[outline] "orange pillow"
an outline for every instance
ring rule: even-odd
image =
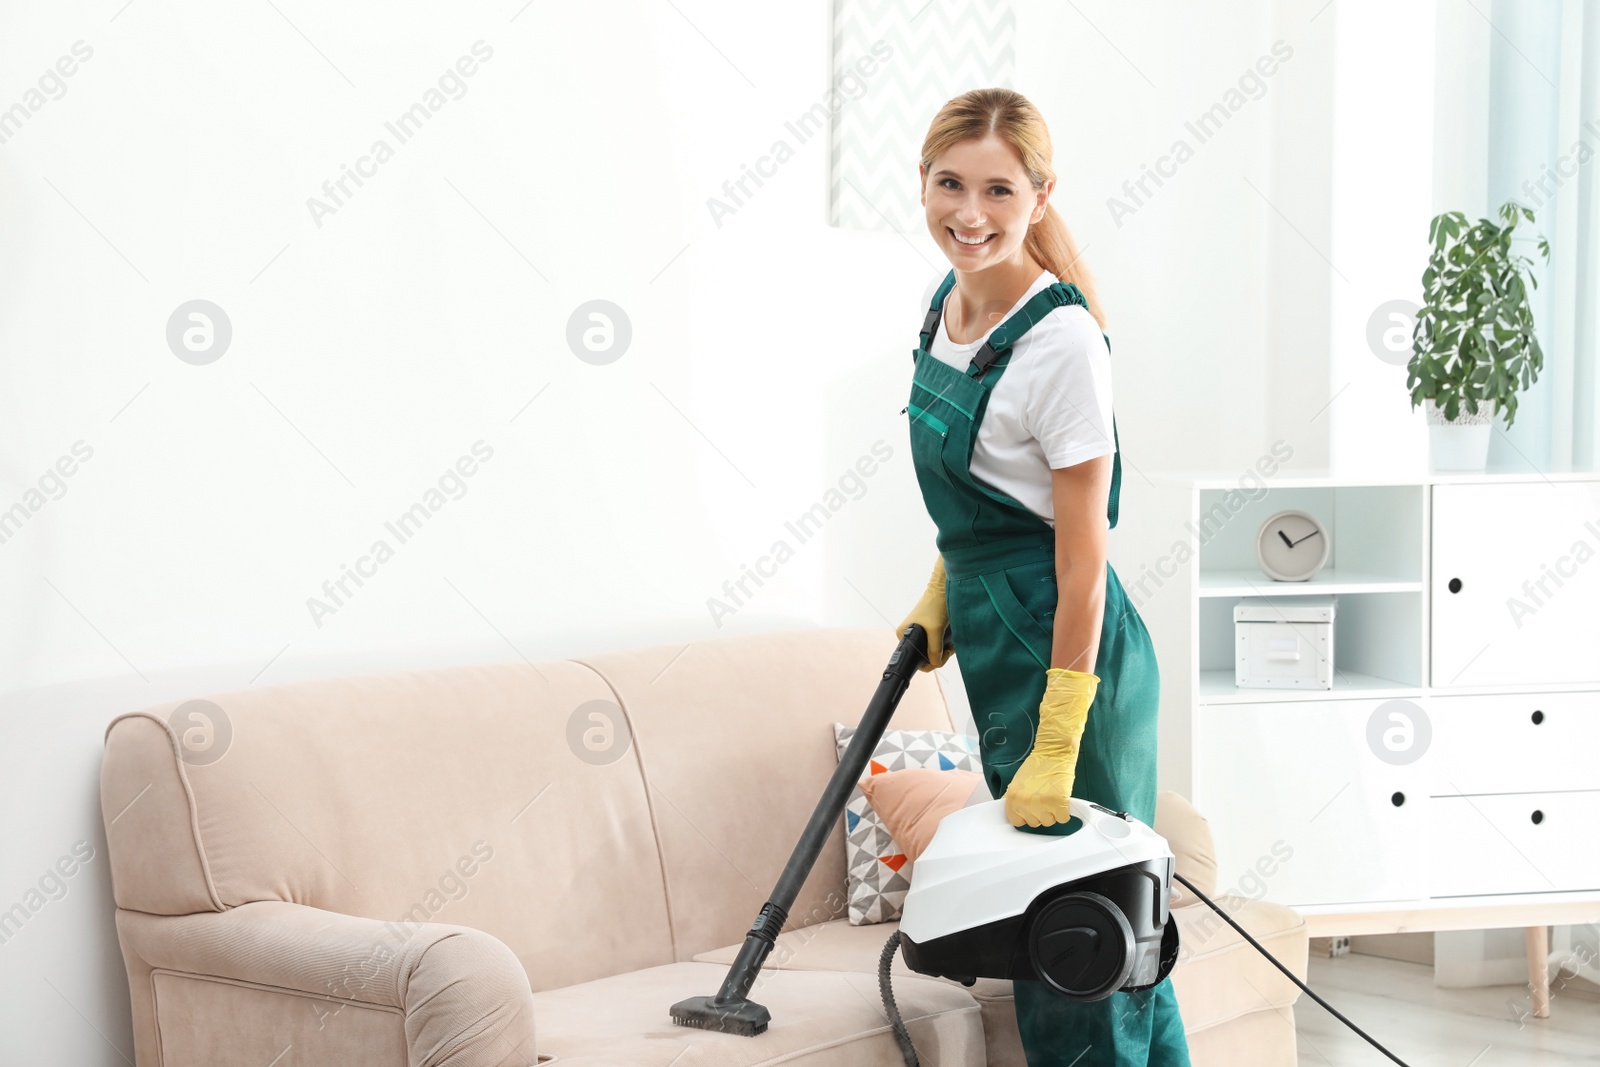
[[[872,775],[860,782],[861,791],[892,837],[910,861],[914,861],[928,846],[943,817],[966,805],[976,789],[984,789],[983,799],[990,799],[981,774],[960,769],[909,768]]]

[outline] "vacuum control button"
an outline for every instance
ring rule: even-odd
[[[1110,839],[1122,839],[1128,837],[1132,832],[1132,826],[1127,822],[1122,820],[1107,818],[1096,818],[1094,822],[1095,827],[1100,834]]]
[[[1114,810],[1101,805],[1095,802],[1089,801],[1088,805],[1097,810],[1116,817],[1128,822],[1129,817],[1126,812]]]

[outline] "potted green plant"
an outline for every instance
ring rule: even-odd
[[[1508,201],[1498,210],[1503,226],[1486,217],[1470,224],[1462,212],[1445,212],[1433,217],[1429,235],[1433,249],[1422,277],[1424,300],[1414,323],[1407,381],[1413,409],[1426,400],[1431,463],[1435,470],[1481,470],[1485,467],[1493,415],[1503,410],[1508,429],[1515,419],[1518,390],[1530,387],[1542,366],[1542,351],[1535,333],[1528,286],[1537,287],[1530,258],[1512,252],[1513,233],[1520,221],[1533,222],[1533,211],[1515,201]],[[1537,243],[1547,262],[1551,253],[1548,241],[1541,234]]]

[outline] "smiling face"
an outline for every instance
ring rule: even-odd
[[[1006,142],[991,134],[980,140],[959,141],[934,160],[930,168],[919,168],[923,178],[922,198],[929,230],[956,270],[977,271],[1003,263],[1021,264],[1024,243],[1030,224],[1043,218],[1052,181],[1036,192],[1029,182],[1017,152]]]

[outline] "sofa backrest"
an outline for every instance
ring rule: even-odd
[[[118,716],[107,728],[101,799],[117,906],[161,915],[218,910],[257,900],[281,900],[386,921],[397,938],[424,920],[487,930],[514,949],[537,991],[686,958],[741,939],[766,898],[833,768],[832,722],[856,723],[879,680],[895,640],[886,628],[738,635],[561,660],[449,668],[332,679],[216,694]],[[837,825],[792,913],[790,928],[844,915],[844,845]],[[918,673],[892,722],[895,727],[950,729],[949,712],[934,678]]]
[[[677,960],[741,941],[775,885],[838,762],[832,724],[857,725],[879,684],[896,641],[888,627],[877,629],[824,629],[738,636],[582,657],[580,661],[608,679],[629,714],[656,823]],[[847,913],[843,818],[834,827],[791,910],[786,930],[842,917]],[[888,728],[952,730],[949,707],[932,673],[916,671]]]
[[[535,984],[562,985],[669,959],[671,946],[658,856],[638,767],[630,758],[599,766],[576,760],[564,741],[570,712],[590,701],[610,699],[610,689],[590,668],[564,661],[476,666],[333,679],[211,695],[215,710],[170,703],[112,721],[102,771],[102,798],[115,896],[119,907],[163,914],[216,910],[258,900],[279,900],[388,921],[398,939],[426,920],[482,928],[513,946]],[[223,717],[232,735],[219,759],[214,748],[189,758],[165,720],[177,710],[180,730],[202,729],[194,713]],[[593,892],[591,881],[633,886],[628,909],[611,908],[615,894]]]

